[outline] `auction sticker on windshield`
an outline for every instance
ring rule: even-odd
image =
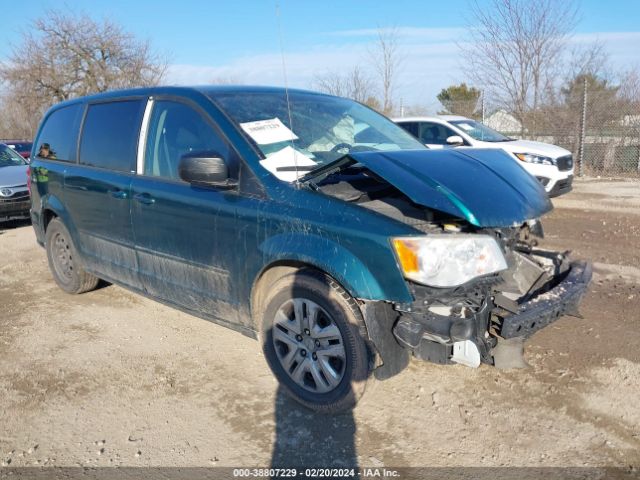
[[[245,132],[257,143],[260,145],[266,145],[286,141],[296,140],[298,138],[287,126],[283,124],[279,118],[275,118],[271,119],[242,123],[239,124]]]

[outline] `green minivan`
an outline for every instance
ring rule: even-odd
[[[382,381],[400,372],[412,357],[443,364],[514,366],[522,362],[522,340],[565,314],[575,314],[592,275],[587,262],[571,262],[566,254],[538,248],[542,230],[539,218],[553,208],[538,181],[501,150],[429,150],[387,118],[352,100],[312,92],[279,88],[218,86],[197,88],[161,87],[111,92],[61,103],[47,111],[34,143],[28,177],[32,201],[31,216],[39,244],[45,246],[53,278],[65,292],[76,294],[92,290],[100,278],[258,339],[272,371],[286,392],[312,410],[333,412],[354,407],[372,376]]]

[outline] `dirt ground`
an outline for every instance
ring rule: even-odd
[[[585,319],[566,317],[535,335],[527,344],[526,356],[530,369],[503,372],[490,367],[440,366],[413,361],[405,372],[387,381],[374,383],[353,413],[332,417],[316,416],[281,395],[255,341],[211,323],[171,309],[112,285],[81,296],[68,296],[56,287],[49,273],[44,250],[37,245],[31,226],[17,223],[0,227],[0,460],[3,466],[265,466],[287,464],[385,466],[608,466],[640,469],[640,183],[591,180],[578,181],[573,192],[554,201],[556,209],[544,219],[546,246],[572,250],[574,256],[594,261],[594,281],[581,309]]]

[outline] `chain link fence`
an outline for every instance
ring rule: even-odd
[[[473,116],[499,132],[514,138],[537,141],[557,145],[571,151],[575,162],[575,175],[640,178],[640,100],[632,101],[623,98],[613,89],[590,89],[586,81],[581,87],[563,97],[562,101],[552,102],[536,110],[517,115],[504,109],[484,105],[491,105],[490,98],[485,102],[478,102],[478,107]]]

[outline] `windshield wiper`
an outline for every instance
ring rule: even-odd
[[[315,168],[298,179],[298,182],[302,184],[318,183],[327,177],[359,162],[351,158],[349,154],[346,154],[333,161]]]

